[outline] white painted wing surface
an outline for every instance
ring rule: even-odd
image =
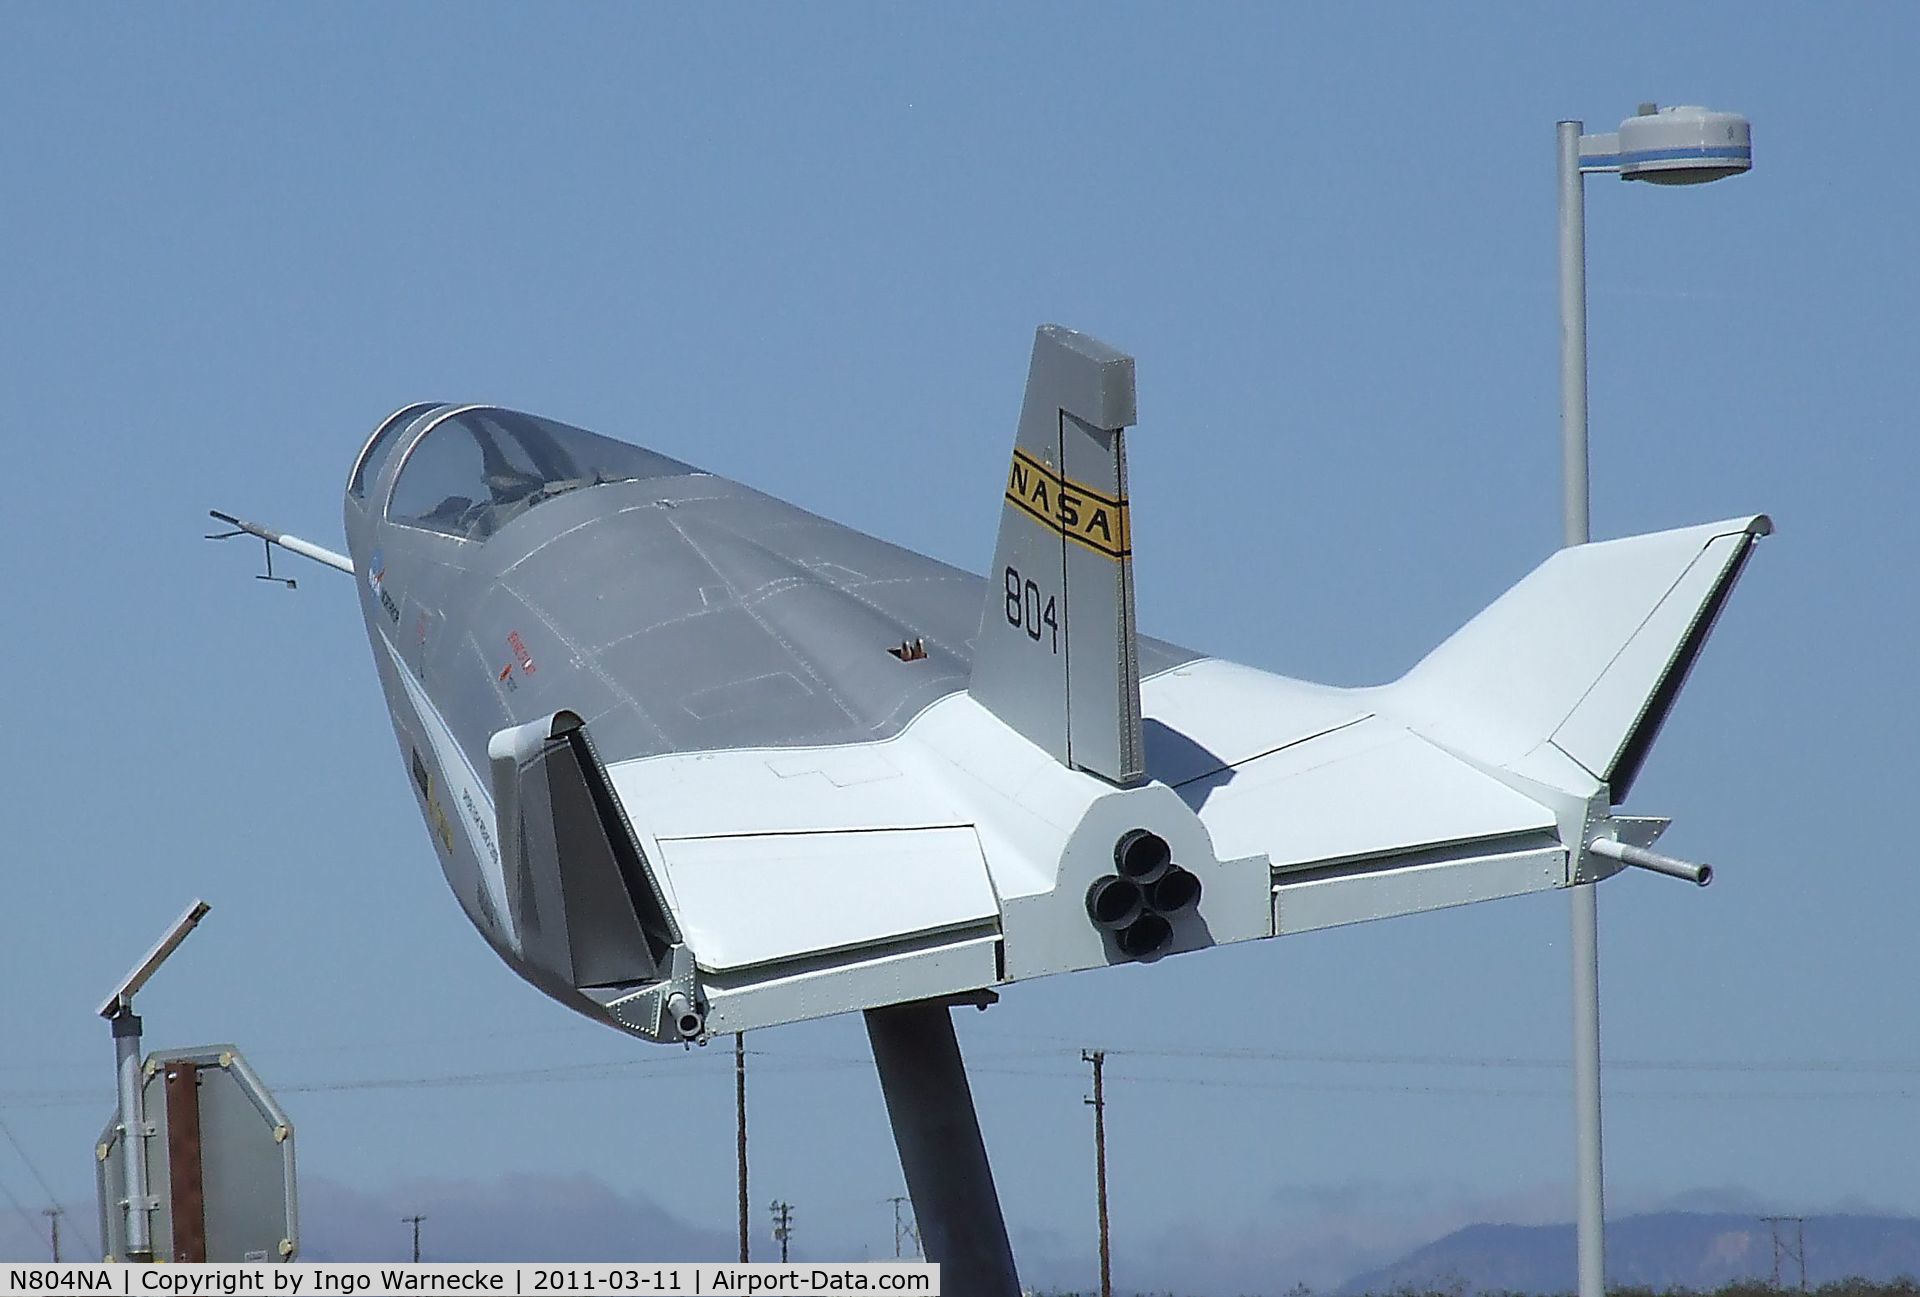
[[[1771,532],[1770,520],[1757,516],[1564,549],[1551,557],[1386,690],[1381,704],[1437,742],[1494,765],[1517,770],[1549,742],[1622,797],[1756,539]]]
[[[1115,838],[1136,826],[1161,834],[1205,886],[1197,913],[1181,923],[1168,953],[1463,904],[1566,885],[1580,861],[1586,832],[1657,727],[1765,519],[1751,518],[1577,548],[1554,555],[1395,684],[1359,690],[1314,685],[1216,659],[1193,660],[1142,681],[1147,782],[1125,789],[1063,765],[962,693],[938,700],[891,739],[871,744],[677,754],[614,764],[609,771],[698,963],[712,1030],[738,1029],[1119,962],[1084,911],[1089,881],[1111,868]]]

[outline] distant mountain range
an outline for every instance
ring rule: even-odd
[[[1340,1289],[1342,1295],[1420,1291],[1567,1293],[1576,1289],[1575,1227],[1567,1226],[1476,1225],[1460,1229],[1382,1268],[1355,1277]],[[1771,1278],[1775,1248],[1769,1226],[1754,1216],[1671,1212],[1608,1220],[1606,1274],[1609,1287],[1710,1289],[1741,1278]],[[1804,1223],[1806,1279],[1810,1288],[1852,1275],[1879,1281],[1920,1274],[1920,1218],[1832,1215],[1807,1217]],[[1790,1256],[1780,1258],[1782,1287],[1799,1287],[1800,1264]],[[1782,1237],[1790,1247],[1798,1241],[1789,1232]]]

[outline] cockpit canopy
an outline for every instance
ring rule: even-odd
[[[466,541],[483,541],[522,513],[567,491],[601,484],[681,475],[697,471],[679,461],[563,423],[493,407],[465,407],[430,416],[426,411],[447,408],[424,405],[401,410],[376,434],[354,475],[349,491],[361,497],[378,482],[390,455],[405,454],[388,494],[385,515],[388,522],[434,531]],[[408,447],[405,432],[419,425]]]

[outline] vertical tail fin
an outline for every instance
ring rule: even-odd
[[[1125,785],[1144,775],[1140,698],[1123,429],[1136,421],[1133,358],[1093,338],[1053,324],[1037,330],[969,689],[976,701],[1065,764]]]

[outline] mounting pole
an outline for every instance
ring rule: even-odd
[[[150,1215],[157,1205],[150,1196],[146,1163],[146,1141],[150,1135],[144,1108],[141,1037],[142,1021],[133,1011],[133,998],[212,907],[204,901],[195,900],[98,1008],[99,1015],[110,1022],[115,1048],[119,1114],[123,1151],[127,1261],[148,1263],[154,1260]]]
[[[145,1151],[148,1134],[142,1085],[142,1021],[128,1009],[115,1013],[110,1019],[115,1049],[120,1125],[122,1140],[126,1222],[127,1260],[131,1262],[150,1262],[154,1260],[151,1232],[151,1214],[155,1205],[150,1201]]]
[[[736,1031],[734,1044],[737,1132],[738,1258],[741,1263],[750,1262],[748,1175],[746,1109],[746,1083],[743,1034]]]
[[[926,1259],[941,1265],[944,1288],[973,1297],[1019,1297],[1020,1289],[1006,1229],[947,1001],[919,1001],[866,1010],[864,1018]]]
[[[421,1256],[420,1247],[420,1225],[427,1217],[421,1213],[401,1218],[403,1222],[411,1225],[412,1235],[412,1245],[411,1254],[413,1263],[418,1264]]]

